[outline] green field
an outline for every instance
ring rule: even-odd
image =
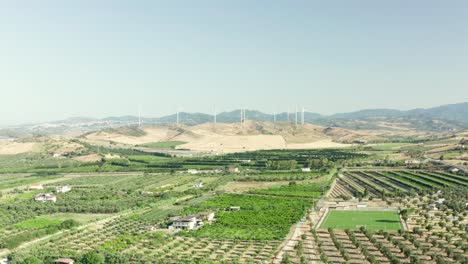
[[[143,146],[153,148],[168,148],[173,149],[177,146],[183,144],[187,143],[186,142],[178,141],[159,141],[161,142],[156,142],[144,144]]]
[[[325,219],[319,228],[325,229],[329,228],[338,229],[357,229],[362,226],[364,226],[368,229],[373,230],[395,230],[402,229],[402,225],[399,216],[398,212],[394,211],[361,211],[339,210],[330,210]]]
[[[14,225],[16,227],[20,229],[37,229],[44,228],[50,226],[54,226],[58,225],[63,221],[55,219],[54,220],[43,217],[36,217],[38,218],[34,218],[23,221]]]

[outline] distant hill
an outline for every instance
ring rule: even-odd
[[[468,102],[455,104],[445,105],[437,107],[424,109],[420,108],[407,111],[403,111],[391,109],[370,109],[347,113],[341,113],[332,115],[327,117],[327,119],[361,119],[381,117],[389,118],[406,117],[415,117],[432,118],[448,120],[461,122],[468,125]]]
[[[360,110],[355,112],[343,113],[339,113],[326,117],[329,119],[363,119],[367,118],[384,117],[398,117],[403,115],[404,111],[389,109],[368,109],[364,110]]]
[[[468,103],[461,103],[425,109],[417,109],[405,111],[390,109],[369,109],[346,113],[340,113],[327,116],[321,115],[317,113],[307,112],[304,113],[304,122],[308,123],[334,127],[341,127],[353,129],[378,129],[384,123],[407,123],[409,127],[419,130],[438,131],[444,131],[454,129],[462,129],[468,127]],[[295,122],[296,114],[283,112],[275,115],[253,110],[246,110],[246,119],[257,121],[270,121],[287,122],[285,121]],[[188,125],[194,125],[212,122],[214,119],[212,115],[197,113],[179,113],[179,122]],[[228,112],[222,112],[217,115],[217,123],[233,123],[240,122],[240,109]],[[152,120],[158,123],[167,124],[176,123],[176,115],[171,115]],[[297,113],[298,123],[301,119],[301,113]]]
[[[305,123],[331,127],[359,130],[394,130],[443,131],[448,131],[464,129],[468,128],[468,102],[423,109],[416,109],[405,111],[390,109],[367,109],[354,112],[333,114],[327,116],[311,112],[304,112],[304,118]],[[115,116],[101,119],[82,117],[76,117],[54,122],[10,127],[0,130],[0,136],[13,137],[35,134],[43,134],[76,135],[98,130],[126,126],[134,126],[138,124],[138,116]],[[255,110],[246,110],[246,120],[266,122],[296,122],[300,123],[302,113],[290,113],[282,112],[275,115]],[[214,118],[212,114],[179,112],[179,124],[191,126],[214,122]],[[142,121],[144,126],[176,124],[177,114],[167,115],[168,116],[150,118],[142,116]],[[240,110],[218,113],[216,119],[217,123],[240,123]]]
[[[452,104],[426,109],[416,109],[407,111],[408,114],[415,115],[421,115],[436,118],[449,120],[458,121],[468,125],[468,102],[463,103]]]

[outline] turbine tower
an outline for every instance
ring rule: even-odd
[[[141,114],[141,106],[139,106],[138,115],[138,127],[141,127],[142,123]]]
[[[240,109],[240,122],[242,125],[243,121],[243,111],[244,110]]]
[[[213,113],[214,121],[213,119],[214,123],[215,125],[217,122],[216,118],[217,116],[216,110],[216,106],[214,106]]]
[[[240,120],[241,124],[245,123],[246,119],[246,110],[244,109],[240,109]]]
[[[299,124],[298,123],[298,109],[296,105],[295,112],[295,125]]]
[[[305,123],[305,109],[303,106],[302,108],[301,123],[303,126]]]

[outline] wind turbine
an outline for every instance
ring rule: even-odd
[[[177,108],[176,117],[176,125],[179,126],[180,120],[180,116],[179,118],[180,111],[183,111],[183,107],[178,106],[180,107]]]
[[[241,108],[240,111],[240,122],[241,124],[245,123],[246,119],[246,110],[245,108]]]
[[[302,108],[301,123],[303,126],[305,123],[305,119],[304,121],[305,117],[305,109],[303,106]]]
[[[141,106],[139,106],[138,115],[138,127],[141,127],[142,123],[141,114]]]
[[[218,123],[217,122],[217,121],[216,117],[217,119],[216,106],[213,107],[213,112],[214,124]]]
[[[295,124],[297,127],[298,119],[298,109],[296,104],[295,111]]]

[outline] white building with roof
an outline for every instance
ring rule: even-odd
[[[56,192],[59,193],[65,193],[71,191],[71,187],[69,186],[56,186]]]
[[[35,196],[35,201],[42,202],[55,202],[57,201],[57,197],[55,195],[48,193],[44,194],[39,194]]]

